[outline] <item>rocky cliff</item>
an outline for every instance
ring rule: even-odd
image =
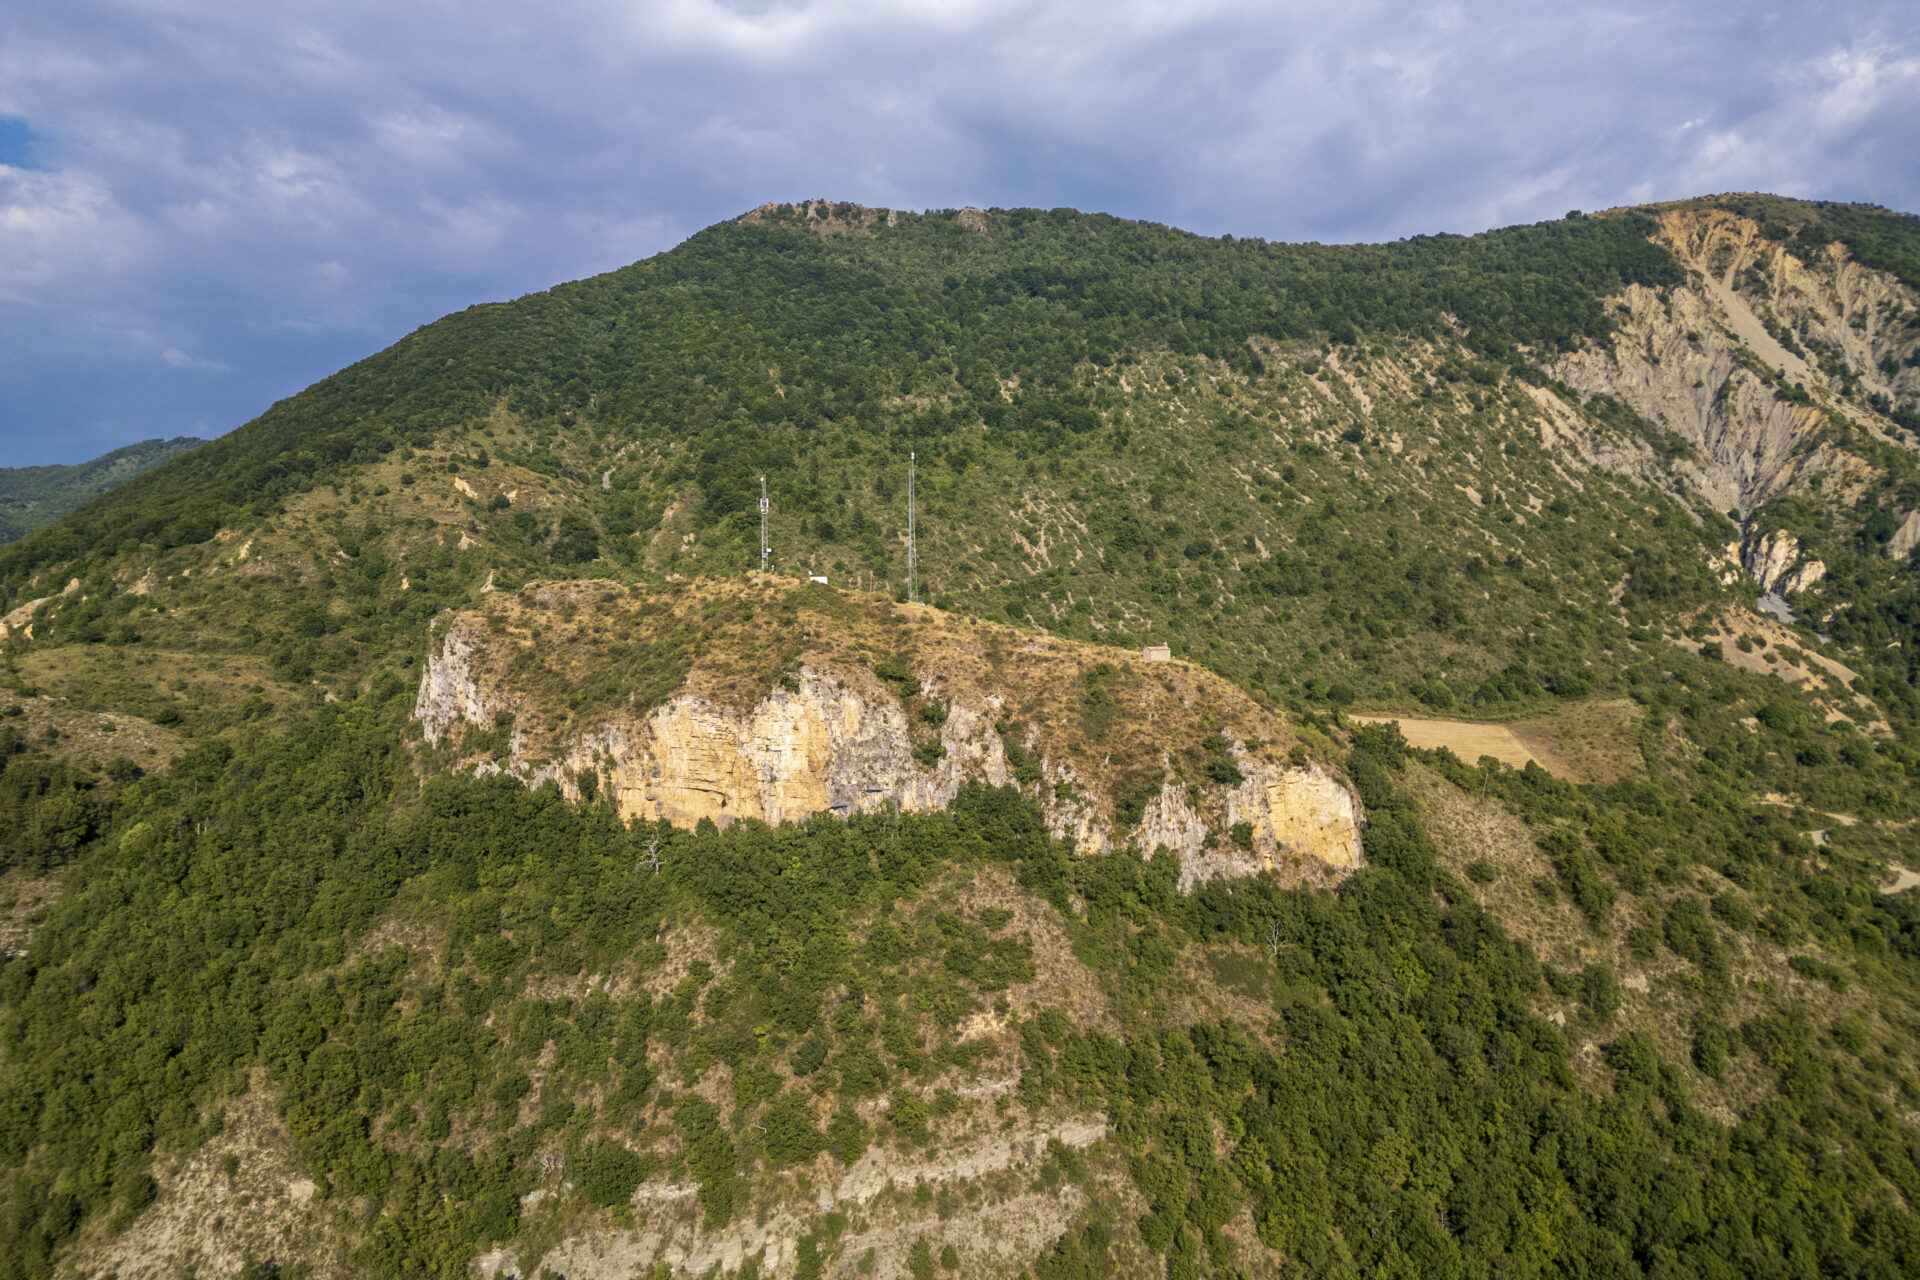
[[[1225,682],[1179,663],[1156,669],[1081,646],[941,619],[940,624],[975,633],[974,654],[999,653],[999,663],[968,663],[968,646],[924,645],[906,679],[925,713],[910,719],[901,687],[820,644],[753,703],[734,703],[701,688],[706,670],[696,662],[684,688],[656,704],[563,723],[509,673],[535,637],[530,618],[506,624],[467,614],[447,621],[424,665],[414,712],[426,740],[481,772],[504,772],[533,786],[552,781],[571,799],[610,793],[624,818],[686,826],[750,819],[775,824],[816,814],[939,809],[969,781],[1019,785],[1040,804],[1051,831],[1091,853],[1134,842],[1150,854],[1163,847],[1180,858],[1185,887],[1209,878],[1273,872],[1295,879],[1343,873],[1362,864],[1362,816],[1351,792],[1324,763],[1269,758],[1288,732],[1284,722],[1261,711]],[[1127,765],[1125,785],[1139,788],[1142,776],[1165,778],[1132,828],[1113,819],[1116,758]],[[1147,722],[1103,720],[1110,739],[1096,755],[1080,723],[1090,687],[1098,688],[1101,708],[1143,709]],[[1207,774],[1166,749],[1194,742],[1229,765]],[[521,597],[520,609],[535,615],[578,604],[549,590]],[[1123,745],[1134,731],[1158,737],[1136,758]],[[489,737],[478,754],[461,746],[469,729]]]
[[[1762,236],[1754,221],[1719,209],[1671,209],[1661,215],[1659,237],[1689,271],[1687,283],[1666,290],[1634,286],[1614,300],[1615,330],[1610,342],[1557,358],[1546,366],[1554,377],[1587,395],[1611,395],[1692,446],[1693,456],[1675,464],[1685,484],[1717,510],[1748,512],[1777,494],[1808,491],[1817,485],[1851,500],[1871,477],[1867,463],[1826,436],[1823,429],[1836,420],[1883,440],[1898,441],[1898,433],[1863,404],[1858,392],[1905,396],[1912,391],[1916,370],[1906,363],[1920,345],[1920,335],[1906,320],[1920,303],[1896,278],[1859,265],[1836,243],[1808,262]]]
[[[1793,594],[1805,590],[1825,576],[1826,566],[1821,560],[1802,557],[1799,541],[1793,533],[1783,529],[1750,540],[1742,552],[1742,562],[1763,593]]]

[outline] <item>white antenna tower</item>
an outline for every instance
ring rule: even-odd
[[[919,603],[917,588],[917,556],[915,523],[916,497],[915,472],[917,455],[910,451],[909,489],[908,494],[908,533],[909,537],[908,556],[908,593],[910,602]]]
[[[770,548],[768,530],[768,521],[770,506],[766,486],[766,479],[764,475],[760,476],[761,494],[759,502],[760,520],[760,569],[763,574],[767,572],[770,554]]]

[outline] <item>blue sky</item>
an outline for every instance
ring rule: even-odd
[[[893,2],[874,0],[552,0],[545,4],[364,0],[22,0],[0,8],[0,466],[79,460],[143,437],[224,433],[280,398],[451,310],[609,269],[672,246],[694,230],[769,200],[820,196],[893,207],[1069,205],[1204,231],[1341,242],[1483,228],[1638,201],[1752,189],[1920,209],[1920,44],[1909,3],[1443,3]]]

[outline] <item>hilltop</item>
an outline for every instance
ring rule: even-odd
[[[767,205],[620,271],[449,316],[0,550],[0,1008],[0,1275],[239,1273],[248,1257],[332,1275],[1038,1275],[1908,1272],[1919,1262],[1920,911],[1908,886],[1919,774],[1920,220],[1878,208],[1729,195],[1374,246],[1275,245],[1062,210],[888,211],[823,201]],[[914,455],[920,601],[907,598],[908,455]],[[769,485],[771,572],[760,574],[760,477]]]
[[[374,551],[354,568],[411,578],[409,604],[470,599],[493,571],[502,583],[594,564],[596,573],[731,575],[756,564],[758,476],[771,484],[775,567],[896,593],[904,587],[905,454],[919,454],[925,597],[956,610],[1127,647],[1155,639],[1275,698],[1518,713],[1590,688],[1620,664],[1599,645],[1617,587],[1681,616],[1722,599],[1724,568],[1742,569],[1780,529],[1790,533],[1811,613],[1864,640],[1898,592],[1895,560],[1913,544],[1914,283],[1845,247],[1911,231],[1912,218],[1778,203],[1742,215],[1736,200],[1578,218],[1501,232],[1339,248],[1209,240],[1101,216],[1011,211],[891,216],[820,204],[766,208],[619,273],[447,317],[0,558],[0,596],[10,610],[88,574],[110,573],[114,592],[252,541],[311,579],[344,549]],[[1910,673],[1877,645],[1895,699]]]

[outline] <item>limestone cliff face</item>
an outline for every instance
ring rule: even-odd
[[[1081,853],[1096,854],[1112,851],[1109,825],[1101,809],[1087,793],[1085,782],[1070,765],[1046,760],[1043,767],[1042,806],[1049,834],[1057,839],[1071,840]]]
[[[1242,822],[1251,828],[1251,849],[1227,840],[1209,840],[1208,822],[1193,806],[1187,789],[1168,785],[1148,805],[1137,834],[1140,847],[1148,852],[1163,846],[1181,857],[1181,887],[1186,890],[1205,880],[1256,875],[1310,862],[1345,872],[1363,865],[1361,834],[1363,821],[1352,793],[1320,765],[1279,768],[1242,757],[1238,763],[1244,780],[1216,798],[1224,810],[1219,816],[1228,832]]]
[[[1783,335],[1801,351],[1824,346],[1842,355],[1866,391],[1908,392],[1916,374],[1903,363],[1916,347],[1913,333],[1894,320],[1917,302],[1894,277],[1859,266],[1837,244],[1809,264],[1761,237],[1754,222],[1722,211],[1673,211],[1661,217],[1659,237],[1689,270],[1689,282],[1665,291],[1633,286],[1617,299],[1612,342],[1550,361],[1547,372],[1583,393],[1615,395],[1649,421],[1686,439],[1698,456],[1675,467],[1685,484],[1716,510],[1748,510],[1823,476],[1828,494],[1848,494],[1866,482],[1869,467],[1860,459],[1816,438],[1832,410],[1872,433],[1884,431],[1874,414],[1836,395],[1839,384],[1779,340]],[[1763,372],[1808,390],[1813,403],[1796,404],[1780,396]],[[1629,455],[1618,468],[1647,479],[1644,459]],[[1889,377],[1879,363],[1890,356],[1898,372]]]
[[[1207,843],[1207,827],[1200,813],[1194,809],[1184,788],[1167,783],[1148,803],[1136,834],[1140,847],[1151,854],[1163,846],[1182,857],[1182,887],[1190,887],[1195,879],[1207,877],[1196,874]]]
[[[1802,559],[1800,545],[1795,535],[1782,528],[1750,541],[1743,554],[1742,561],[1762,592],[1776,592],[1783,595],[1804,591],[1826,576],[1826,566],[1818,559]]]
[[[1254,851],[1270,869],[1281,858],[1315,856],[1345,869],[1362,866],[1361,817],[1353,793],[1321,766],[1279,768],[1243,759],[1240,766],[1246,780],[1227,793],[1228,823],[1249,822],[1253,830]]]
[[[735,717],[691,694],[674,698],[650,715],[642,731],[600,750],[624,816],[689,826],[706,817],[720,823],[743,817],[776,824],[828,810],[842,815],[883,809],[922,810],[945,807],[970,776],[998,785],[1008,780],[1003,747],[982,709],[955,707],[941,733],[946,754],[929,768],[916,764],[905,718],[896,702],[870,700],[831,674],[801,668],[798,693],[777,688],[747,717]],[[569,759],[573,768],[595,766],[592,742],[585,757]]]
[[[1783,529],[1753,541],[1745,550],[1743,562],[1763,592],[1770,592],[1787,578],[1790,569],[1798,557],[1798,542],[1794,535]]]
[[[970,777],[998,786],[1009,779],[1003,745],[992,729],[992,708],[954,707],[941,733],[945,756],[928,768],[915,763],[906,721],[897,702],[865,697],[831,674],[802,669],[797,693],[777,688],[746,716],[732,714],[691,693],[672,698],[637,724],[612,722],[574,738],[553,759],[527,760],[518,735],[504,770],[535,785],[551,779],[576,799],[580,773],[597,773],[614,791],[623,817],[692,827],[705,817],[723,825],[746,817],[774,824],[825,811],[846,814],[884,809],[921,810],[944,807]],[[466,725],[491,729],[495,712],[513,709],[510,693],[486,690],[474,676],[473,657],[478,641],[470,631],[454,629],[426,664],[414,713],[431,743]]]
[[[439,652],[429,656],[423,671],[421,685],[413,712],[414,718],[420,722],[429,741],[438,742],[457,726],[465,724],[491,729],[494,711],[501,709],[490,705],[474,676],[473,661],[477,648],[476,638],[464,629],[455,629],[448,634]]]
[[[676,695],[638,719],[615,718],[566,740],[539,759],[529,755],[527,734],[516,728],[504,758],[474,763],[479,772],[504,772],[532,786],[551,781],[574,800],[586,775],[615,797],[622,817],[690,827],[707,818],[722,826],[745,818],[775,824],[813,815],[944,808],[969,779],[1002,786],[1014,780],[996,724],[1001,712],[999,696],[951,700],[938,733],[942,754],[929,765],[916,760],[909,724],[898,699],[869,673],[833,671],[802,665],[792,688],[775,688],[747,712],[730,711],[691,691]],[[1045,761],[1042,780],[1031,789],[1052,832],[1090,853],[1133,841],[1150,854],[1162,845],[1180,859],[1183,887],[1211,878],[1303,867],[1336,874],[1362,865],[1360,812],[1350,791],[1323,768],[1279,768],[1252,760],[1235,744],[1245,782],[1235,787],[1193,788],[1206,815],[1191,804],[1188,787],[1165,785],[1133,832],[1116,833],[1071,766]],[[486,731],[521,709],[511,689],[490,685],[483,653],[488,637],[478,625],[454,624],[425,664],[413,714],[430,744],[448,742],[470,726]],[[1237,821],[1251,824],[1255,848],[1221,853],[1227,831]]]

